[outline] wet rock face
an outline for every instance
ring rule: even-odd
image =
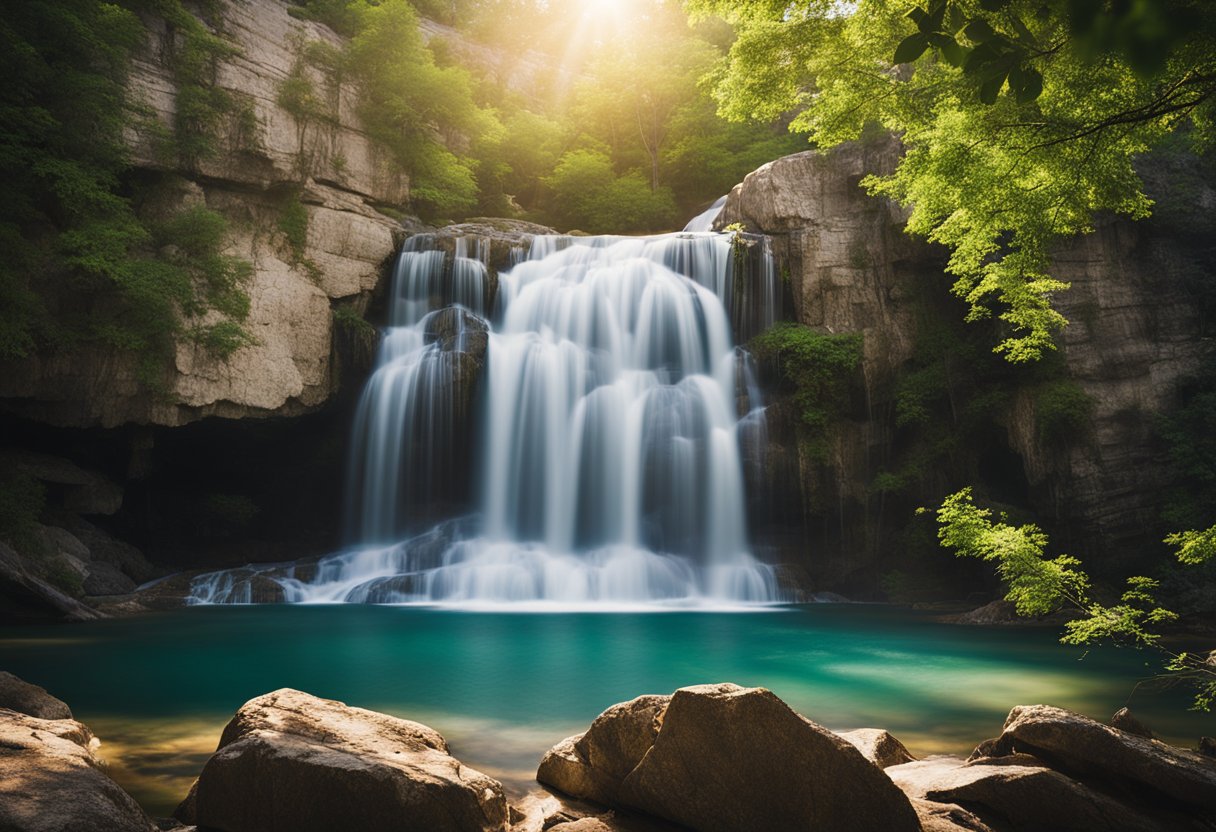
[[[734,832],[757,829],[888,830],[920,830],[920,823],[909,801],[876,766],[845,740],[793,712],[768,690],[725,684],[683,688],[670,697],[646,697],[608,709],[582,737],[568,739],[549,753],[537,774],[540,780],[572,795],[632,808],[702,832]]]
[[[109,832],[152,832],[156,827],[134,800],[107,775],[101,763],[92,753],[93,735],[86,726],[67,718],[42,719],[0,708],[0,828],[13,832],[63,832],[67,830],[105,830]],[[8,688],[12,682],[5,679],[0,684]]]
[[[409,832],[506,832],[509,814],[501,784],[451,758],[442,735],[425,726],[286,689],[255,698],[241,708],[224,730],[217,752],[206,764],[195,787],[178,816],[201,827],[223,829],[229,832],[262,832],[269,829],[314,830],[361,829]]]

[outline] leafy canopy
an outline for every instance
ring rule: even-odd
[[[1211,141],[1216,87],[1216,5],[1202,0],[1144,0],[1135,4],[1084,0],[1047,4],[1034,0],[929,0],[925,3],[864,0],[848,5],[830,0],[687,1],[694,15],[720,15],[736,24],[740,34],[713,78],[720,112],[733,119],[772,119],[793,111],[792,129],[807,131],[813,144],[825,148],[860,136],[869,124],[900,134],[906,151],[894,174],[869,177],[863,184],[873,194],[890,197],[911,207],[907,230],[948,246],[955,293],[970,303],[970,321],[998,313],[1008,331],[995,349],[1012,361],[1033,360],[1054,347],[1053,334],[1067,323],[1050,302],[1067,285],[1049,275],[1051,246],[1063,237],[1090,231],[1097,212],[1114,212],[1141,219],[1152,209],[1133,164],[1135,159],[1178,130],[1198,144]]]

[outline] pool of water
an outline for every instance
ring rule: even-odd
[[[545,749],[583,728],[608,705],[645,693],[667,693],[683,685],[723,681],[768,687],[809,718],[834,729],[884,726],[918,754],[967,752],[979,741],[997,733],[1011,705],[1049,702],[1104,719],[1130,700],[1138,715],[1164,737],[1187,745],[1215,728],[1216,717],[1187,712],[1186,691],[1132,690],[1155,670],[1151,655],[1117,650],[1084,652],[1059,645],[1053,630],[953,627],[903,609],[858,605],[819,605],[751,613],[678,612],[610,614],[473,613],[402,607],[301,606],[199,607],[137,618],[50,627],[0,629],[0,666],[59,695],[98,735],[114,775],[154,814],[167,814],[184,795],[232,713],[250,698],[283,686],[424,722],[446,735],[456,756],[518,790],[526,788]]]

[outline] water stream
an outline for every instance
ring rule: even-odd
[[[763,406],[747,354],[734,345],[775,322],[781,297],[766,242],[707,232],[645,237],[539,237],[494,281],[487,240],[458,239],[450,256],[425,235],[408,240],[394,269],[387,331],[355,417],[348,498],[352,546],[313,563],[257,566],[200,576],[192,587],[193,603],[338,602],[627,608],[655,604],[716,607],[789,601],[773,566],[755,557],[749,547],[741,441],[763,436]]]

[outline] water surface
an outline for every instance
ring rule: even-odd
[[[526,788],[545,749],[583,728],[606,706],[646,693],[666,693],[685,685],[724,681],[768,687],[805,715],[833,729],[885,726],[917,753],[968,753],[978,741],[996,734],[1013,704],[1051,703],[1104,719],[1127,702],[1137,682],[1152,674],[1151,656],[1133,651],[1082,651],[1058,645],[1054,631],[952,627],[910,611],[877,606],[822,605],[740,614],[685,612],[618,614],[477,613],[363,605],[198,607],[144,617],[48,627],[0,630],[0,666],[49,689],[96,731],[115,775],[152,813],[165,814],[183,797],[234,710],[254,696],[285,686],[427,723],[447,736],[455,756],[519,789]],[[1187,713],[1185,691],[1150,692],[1142,688],[1130,700],[1137,713],[1161,735],[1192,746],[1197,735],[1215,730],[1216,717]]]

